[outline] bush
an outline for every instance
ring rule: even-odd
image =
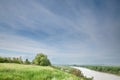
[[[48,58],[47,59],[47,55],[42,54],[44,53],[40,53],[36,55],[35,58],[36,59],[33,59],[32,63],[37,65],[44,66],[50,66],[51,64]]]
[[[80,70],[76,69],[72,68],[74,69],[71,69],[70,73],[75,75],[79,77],[83,77],[83,75]]]

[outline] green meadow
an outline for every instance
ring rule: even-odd
[[[66,72],[64,72],[62,71],[49,66],[44,66],[28,65],[21,64],[9,63],[0,63],[0,80],[85,80],[87,79],[77,77],[77,76],[70,74]]]

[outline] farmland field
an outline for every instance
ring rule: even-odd
[[[77,77],[74,75],[61,71],[57,69],[55,69],[49,66],[45,67],[33,65],[25,65],[21,64],[7,63],[0,63],[0,80],[86,80],[78,77]]]

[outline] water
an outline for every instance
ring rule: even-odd
[[[84,76],[89,77],[94,77],[94,79],[92,80],[120,80],[120,76],[115,75],[101,72],[91,70],[86,68],[78,67],[73,67],[80,70],[81,70],[84,75]]]

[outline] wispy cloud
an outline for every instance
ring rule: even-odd
[[[27,1],[22,0],[20,1],[14,0],[6,2],[7,1],[1,0],[0,3],[0,39],[0,55],[3,55],[5,53],[5,55],[9,55],[7,51],[6,54],[4,50],[8,50],[12,52],[9,54],[17,55],[25,54],[23,56],[27,57],[29,53],[31,55],[28,57],[32,57],[36,53],[41,52],[45,53],[49,56],[53,63],[63,63],[61,62],[68,63],[94,63],[95,60],[99,62],[95,62],[97,63],[102,63],[102,60],[108,60],[104,63],[110,63],[109,60],[112,61],[112,60],[117,62],[118,59],[120,50],[120,41],[119,30],[120,22],[119,24],[120,19],[119,10],[119,0],[117,3],[117,0],[113,1],[102,1],[95,0],[97,1],[91,0],[92,1],[86,0],[87,1],[82,0],[78,1],[79,0],[72,1],[74,0],[67,0],[63,1],[63,0],[58,1],[52,0],[53,1],[44,0],[36,1],[38,0],[31,1],[33,0]],[[72,62],[71,58],[75,59]],[[14,51],[18,51],[18,54],[15,52]],[[92,60],[87,60],[90,58]],[[112,56],[115,55],[114,57]]]

